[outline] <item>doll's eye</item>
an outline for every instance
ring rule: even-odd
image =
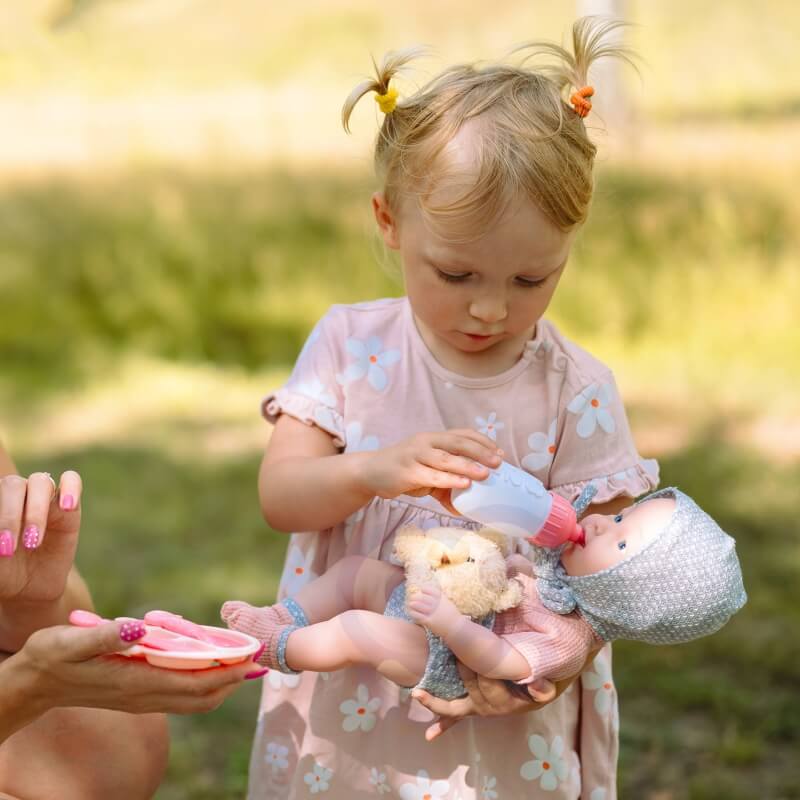
[[[623,515],[621,514],[617,514],[614,518],[614,522],[616,523],[620,523],[623,519]]]
[[[474,563],[475,561],[476,560],[472,557],[470,556],[466,558],[467,563]]]
[[[627,545],[625,540],[621,540],[623,541],[618,542],[617,546],[619,550],[623,550],[625,549]]]

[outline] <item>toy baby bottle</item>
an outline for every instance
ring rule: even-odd
[[[568,541],[585,545],[585,533],[577,523],[576,513],[571,504],[562,497],[547,490],[539,480],[530,474],[504,462],[483,481],[473,481],[468,489],[452,489],[451,494],[451,504],[464,516],[513,537],[523,538],[535,545],[552,548],[558,547]]]

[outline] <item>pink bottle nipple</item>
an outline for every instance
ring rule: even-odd
[[[552,503],[549,513],[540,531],[528,540],[537,545],[550,548],[556,548],[568,541],[572,541],[581,546],[585,546],[585,533],[578,523],[575,511],[570,503],[558,494],[551,493]]]

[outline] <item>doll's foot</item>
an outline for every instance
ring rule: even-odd
[[[220,614],[222,619],[230,629],[246,633],[256,638],[264,644],[264,648],[257,661],[260,665],[283,672],[294,673],[285,662],[286,641],[291,632],[297,629],[295,618],[286,606],[281,604],[259,608],[240,601],[229,601],[223,604]]]

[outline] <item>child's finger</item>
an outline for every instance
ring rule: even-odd
[[[23,519],[27,481],[19,475],[8,475],[0,478],[0,557],[11,557],[16,550]]]
[[[427,453],[423,454],[419,461],[435,469],[460,475],[473,480],[485,480],[489,475],[489,470],[485,465],[481,464],[470,458],[459,456],[442,449],[432,449]]]
[[[27,482],[25,505],[22,526],[22,545],[27,550],[33,550],[39,547],[44,539],[50,505],[56,490],[55,483],[49,473],[41,472],[35,472],[28,477]]]
[[[484,468],[495,468],[499,466],[502,460],[496,447],[491,449],[470,438],[450,433],[444,433],[432,438],[430,442],[433,449],[443,451],[453,456],[460,456],[468,462],[476,462]]]
[[[461,718],[457,717],[445,717],[438,720],[432,724],[426,729],[425,736],[426,741],[432,741],[448,730],[459,722]]]
[[[502,449],[498,446],[496,441],[492,439],[488,436],[473,429],[450,429],[444,433],[456,435],[461,438],[470,440],[486,451],[487,455],[503,455]]]
[[[80,476],[76,471],[69,470],[64,472],[61,476],[58,493],[59,507],[62,511],[74,511],[79,508],[82,494],[82,481]]]
[[[467,488],[470,483],[469,478],[451,472],[433,468],[421,463],[419,463],[413,473],[411,479],[414,485],[428,489],[433,488]]]

